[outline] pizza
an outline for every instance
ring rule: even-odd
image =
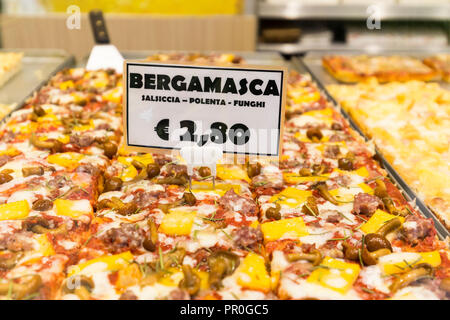
[[[448,299],[450,267],[448,244],[438,239],[432,220],[424,218],[412,203],[408,203],[373,158],[373,149],[349,127],[346,120],[321,96],[315,99],[300,96],[318,92],[308,75],[290,74],[290,117],[285,126],[283,155],[280,162],[262,158],[243,164],[218,163],[215,187],[208,167],[195,168],[190,190],[185,162],[178,156],[129,152],[124,147],[121,118],[122,78],[110,70],[88,71],[81,69],[69,69],[58,73],[0,128],[0,297],[4,299],[80,299],[84,300],[235,299]]]
[[[377,56],[359,55],[353,56],[331,55],[322,57],[322,65],[333,77],[342,82],[350,83],[359,82],[363,82],[370,78],[375,78],[379,82],[385,82],[398,81],[402,82],[412,80],[431,81],[439,78],[439,73],[425,64],[419,59],[413,57],[401,56]]]
[[[244,60],[241,56],[233,54],[219,53],[214,53],[206,55],[199,53],[184,53],[174,52],[172,53],[156,53],[152,55],[147,57],[146,61],[167,61],[190,62],[202,63],[225,64],[240,64],[244,62]]]
[[[443,80],[447,82],[450,82],[450,54],[439,54],[434,56],[425,58],[423,61],[424,63],[425,64],[435,70],[441,74]]]
[[[22,59],[24,54],[21,52],[2,52],[0,55],[0,88],[10,79],[20,71],[22,66]]]
[[[355,85],[332,85],[328,86],[329,91],[350,114],[367,135],[372,139],[383,154],[395,169],[437,215],[448,228],[450,228],[450,192],[447,187],[450,172],[449,143],[450,135],[448,131],[450,124],[450,92],[436,83],[428,83],[416,81],[412,81],[404,83],[379,84],[375,82]]]

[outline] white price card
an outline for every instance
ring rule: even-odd
[[[284,120],[284,106],[287,69],[281,67],[233,66],[211,66],[192,64],[188,65],[176,63],[140,62],[126,61],[124,65],[124,124],[127,149],[144,152],[160,152],[164,153],[177,152],[183,147],[196,146],[211,146],[220,147],[224,153],[276,157],[281,154],[281,139]]]

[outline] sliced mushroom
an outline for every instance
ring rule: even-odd
[[[325,182],[321,181],[314,186],[315,188],[320,194],[324,199],[330,202],[335,205],[339,205],[339,201],[332,195],[330,194],[327,186]]]
[[[365,236],[365,237],[364,241],[367,248],[370,252],[385,248],[390,250],[391,251],[392,251],[392,247],[390,242],[383,235],[375,233],[370,233]]]
[[[210,275],[209,279],[210,285],[213,289],[217,289],[221,286],[221,282],[223,278],[230,274],[238,267],[239,263],[239,257],[235,254],[229,251],[220,250],[213,253],[208,257],[208,263],[210,271]]]
[[[412,283],[425,277],[433,275],[433,267],[428,264],[419,264],[412,269],[396,277],[390,287],[391,292],[394,293],[400,289],[405,287]]]
[[[320,128],[315,127],[307,130],[306,134],[309,139],[314,142],[319,142],[323,137],[323,135],[320,129]]]
[[[338,161],[338,165],[339,169],[344,170],[350,171],[354,169],[354,165],[352,160],[348,158],[344,157],[345,158],[339,158]]]
[[[160,173],[160,167],[155,163],[151,163],[153,164],[148,164],[146,169],[147,173],[147,177],[150,179],[151,179],[159,175]]]
[[[387,211],[395,215],[397,211],[393,201],[389,195],[385,184],[382,180],[378,179],[375,181],[377,186],[376,187],[374,191],[374,193],[377,197],[381,199]]]
[[[320,213],[319,212],[316,200],[313,196],[309,196],[306,201],[302,208],[302,212],[303,214],[316,216]]]
[[[0,295],[6,295],[10,292],[14,299],[20,300],[21,299],[30,296],[38,291],[42,284],[42,280],[39,275],[35,274],[30,276],[25,280],[24,279],[19,283],[12,282],[0,283]]]
[[[63,293],[73,293],[77,295],[81,300],[89,300],[90,298],[92,289],[94,289],[95,285],[93,279],[84,275],[76,275],[66,280],[63,286]]]
[[[60,141],[56,140],[50,140],[42,141],[33,133],[30,138],[30,143],[37,148],[42,149],[49,149],[52,153],[56,153],[61,152],[63,145]]]
[[[266,210],[265,213],[266,217],[269,219],[280,220],[281,218],[281,212],[280,214],[281,206],[277,203],[275,203],[275,207],[271,207]]]
[[[160,210],[167,214],[171,208],[174,208],[182,205],[184,201],[183,198],[172,203],[159,203],[157,206]]]
[[[110,159],[112,159],[116,154],[118,150],[118,149],[117,145],[113,143],[108,141],[102,145],[102,147],[104,151],[105,156],[106,156]]]
[[[388,249],[385,248],[376,250],[376,251],[371,252],[365,247],[364,247],[361,252],[361,256],[365,265],[374,265],[378,263],[378,259],[382,256],[390,254],[392,251]]]
[[[166,184],[181,185],[185,185],[188,183],[189,179],[186,173],[184,172],[180,172],[173,176],[165,177],[157,180],[156,183],[159,184]]]
[[[39,234],[51,233],[54,234],[61,234],[66,232],[67,230],[66,224],[62,223],[57,228],[51,229],[50,226],[49,221],[45,219],[42,217],[36,216],[32,216],[34,217],[29,217],[22,222],[22,228],[28,231]]]
[[[27,176],[35,175],[42,176],[44,173],[44,168],[41,166],[37,166],[39,167],[30,167],[22,168],[22,173],[24,177],[29,177]]]
[[[358,261],[359,259],[359,253],[360,249],[351,245],[350,243],[345,242],[341,245],[343,245],[343,249],[344,257],[349,260]]]
[[[40,106],[39,105],[35,105],[34,107],[33,105],[33,112],[37,117],[41,117],[45,115],[46,113],[44,109]]]
[[[192,206],[196,204],[196,198],[192,192],[185,192],[183,195],[183,199],[184,201],[187,205]]]
[[[115,197],[110,198],[112,199],[104,199],[97,203],[97,209],[99,210],[107,208],[115,210],[118,214],[123,215],[125,216],[130,215],[137,213],[138,209],[137,204],[133,202],[126,203],[122,202],[119,198]]]
[[[34,134],[32,134],[30,138],[30,143],[37,148],[44,149],[52,149],[55,145],[53,141],[42,141]]]
[[[158,241],[158,233],[156,224],[153,218],[151,217],[150,217],[147,223],[149,227],[149,230],[146,235],[143,242],[143,247],[147,250],[153,252],[156,250],[156,245]]]
[[[117,191],[121,189],[123,183],[121,179],[117,177],[106,178],[104,185],[104,192]]]
[[[200,167],[198,170],[199,175],[204,178],[211,176],[211,171],[209,167],[203,166],[204,167]]]
[[[52,201],[48,199],[40,199],[33,202],[33,206],[32,209],[38,211],[46,211],[51,209],[52,207],[53,209],[53,201]]]
[[[21,255],[20,253],[7,253],[9,254],[0,255],[0,269],[9,270],[13,268],[16,264],[18,259]]]
[[[259,163],[249,164],[248,162],[247,169],[247,174],[249,178],[252,178],[260,174],[261,172],[261,164]]]
[[[180,289],[184,289],[192,296],[196,295],[200,289],[200,285],[201,281],[200,278],[193,270],[190,265],[184,265],[183,264],[182,269],[184,276],[184,278],[180,281],[179,286]]]
[[[385,223],[385,224],[378,229],[376,233],[381,235],[384,237],[386,237],[386,235],[398,229],[401,225],[402,224],[400,219],[398,218],[393,218]]]
[[[306,260],[310,262],[315,266],[319,265],[322,260],[322,255],[320,251],[316,249],[309,253],[291,253],[286,256],[288,261],[290,262],[294,262],[300,260]]]
[[[9,182],[9,181],[13,180],[13,178],[10,174],[3,172],[1,172],[0,175],[0,184],[3,184]]]
[[[320,175],[325,172],[325,171],[327,167],[325,164],[321,163],[322,164],[315,164],[312,166],[313,174],[314,175]]]

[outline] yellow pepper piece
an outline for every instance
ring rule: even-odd
[[[42,234],[37,237],[37,240],[39,244],[39,252],[44,256],[50,256],[55,254],[55,252],[52,244],[49,240],[47,236],[47,234]]]
[[[73,200],[57,199],[54,201],[55,209],[57,215],[68,216],[73,218],[77,218],[83,215],[89,215],[93,213],[93,208],[88,200]]]
[[[307,279],[307,282],[314,283],[333,290],[338,292],[344,294],[352,287],[358,276],[360,271],[360,266],[355,263],[348,263],[329,257],[325,257],[317,269],[313,271]]]
[[[296,239],[305,236],[309,234],[305,224],[301,216],[300,217],[292,218],[280,220],[276,221],[268,222],[261,224],[261,229],[263,233],[265,242],[274,241],[283,238],[287,238]]]
[[[313,110],[303,113],[303,115],[319,118],[327,118],[332,120],[333,110],[330,108],[324,108],[326,109],[317,110]]]
[[[125,182],[127,182],[133,180],[137,175],[138,174],[137,169],[133,166],[132,165],[128,165],[128,166],[124,168],[120,176],[121,179]]]
[[[426,263],[431,265],[433,267],[438,267],[441,263],[441,259],[439,251],[433,251],[429,252],[403,252],[393,253],[379,258],[379,264],[385,274],[391,274],[402,273],[408,271],[413,267],[418,264]]]
[[[237,283],[243,287],[252,290],[256,290],[261,291],[266,293],[270,291],[271,287],[271,279],[266,269],[265,265],[265,261],[263,257],[257,254],[250,252],[244,259],[236,271],[237,275]]]
[[[281,192],[271,197],[270,202],[275,202],[281,205],[286,205],[292,208],[295,208],[304,203],[308,197],[312,195],[311,191],[297,189],[292,187],[288,187]]]
[[[319,176],[305,176],[305,177],[298,175],[300,174],[284,172],[283,175],[284,181],[289,184],[298,184],[307,182],[326,181],[328,178],[329,174],[323,174]]]
[[[0,151],[0,155],[7,155],[13,157],[20,154],[21,152],[17,149],[13,147],[9,147],[8,149]]]
[[[47,161],[50,163],[58,165],[64,167],[68,169],[72,169],[76,168],[79,164],[79,162],[85,157],[82,154],[74,152],[67,152],[63,153],[58,153],[50,155],[47,157]]]
[[[254,229],[258,228],[259,224],[260,225],[258,221],[259,220],[254,220],[256,221],[253,221],[250,225],[251,228],[256,228]]]
[[[218,177],[223,180],[244,180],[248,182],[252,182],[248,176],[246,171],[240,167],[239,166],[235,166],[229,167],[230,166],[217,165],[217,177]]]
[[[399,218],[403,224],[405,218],[400,216],[392,215],[382,210],[378,209],[376,211],[368,221],[361,226],[360,230],[367,234],[368,233],[374,233],[388,221],[395,218]]]
[[[358,187],[361,188],[364,193],[373,194],[374,192],[374,190],[368,185],[364,183],[362,183],[358,184]]]
[[[180,235],[190,235],[191,231],[194,220],[196,216],[196,211],[186,211],[171,209],[168,214],[165,214],[163,218],[160,226],[159,231],[169,235],[179,236]]]
[[[316,91],[314,92],[309,92],[305,91],[300,94],[296,96],[293,97],[293,101],[296,105],[297,104],[308,102],[312,102],[317,101],[320,97],[320,93]]]
[[[363,177],[367,178],[369,175],[369,173],[366,167],[361,167],[356,170],[352,171],[352,173],[354,173],[362,177]]]
[[[130,251],[114,255],[104,256],[98,258],[92,259],[69,268],[68,277],[70,277],[83,271],[86,271],[88,267],[98,263],[101,264],[94,270],[98,272],[100,268],[102,272],[103,271],[114,271],[119,270],[127,266],[132,262],[134,258]]]
[[[73,88],[74,86],[74,84],[72,80],[67,80],[69,81],[65,81],[59,84],[61,85],[59,86],[61,90],[66,90],[70,88]]]
[[[19,201],[4,204],[0,205],[0,220],[5,220],[22,219],[28,216],[30,209],[28,202],[29,201],[23,200]]]
[[[102,98],[107,101],[113,102],[118,104],[122,102],[122,93],[123,91],[121,87],[120,86],[106,92],[102,95]]]

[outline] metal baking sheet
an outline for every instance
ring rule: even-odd
[[[366,55],[385,55],[383,56],[400,55],[414,57],[421,60],[427,57],[440,53],[450,53],[450,47],[440,48],[432,47],[419,50],[417,48],[413,49],[387,49],[375,46],[374,47],[370,47],[363,50],[350,49],[332,50],[314,50],[307,53],[303,59],[304,63],[313,74],[325,85],[342,83],[327,72],[322,66],[322,57],[326,55],[343,55],[348,56],[365,54]],[[450,83],[443,81],[432,81],[437,82],[443,87],[450,90]]]
[[[279,53],[269,52],[247,52],[213,51],[202,51],[198,53],[205,54],[211,54],[215,53],[219,54],[224,53],[231,53],[241,57],[245,60],[247,64],[258,65],[269,65],[278,66],[283,65],[284,61],[283,57]],[[166,51],[162,50],[154,50],[152,51],[125,51],[121,52],[124,58],[128,60],[143,60],[152,55],[160,53],[164,54],[177,53],[186,54],[199,52],[194,50],[190,51],[176,51],[170,50]],[[83,59],[78,63],[78,67],[85,67],[87,62],[87,57]]]
[[[5,104],[16,104],[15,110],[21,108],[24,104],[27,98],[42,87],[57,71],[67,67],[73,66],[75,62],[74,57],[69,55],[65,51],[59,50],[45,50],[11,49],[5,49],[0,52],[24,52],[24,56],[22,60],[22,67],[19,72],[6,82],[4,86],[0,88],[0,103]]]
[[[407,201],[411,202],[415,202],[420,213],[427,218],[431,218],[434,222],[436,230],[440,239],[445,239],[446,237],[450,237],[450,233],[429,207],[424,203],[396,171],[384,157],[377,147],[375,150],[381,165],[387,172],[389,177],[400,190]],[[303,59],[299,58],[292,58],[292,65],[300,72],[310,73],[313,80],[331,103],[332,103],[337,110],[339,110],[349,123],[352,128],[356,131],[367,141],[369,141],[369,139],[357,125],[355,122],[349,115],[337,102],[329,93],[326,89],[325,85],[330,84],[321,79],[317,75]],[[335,81],[331,83],[337,83]]]

